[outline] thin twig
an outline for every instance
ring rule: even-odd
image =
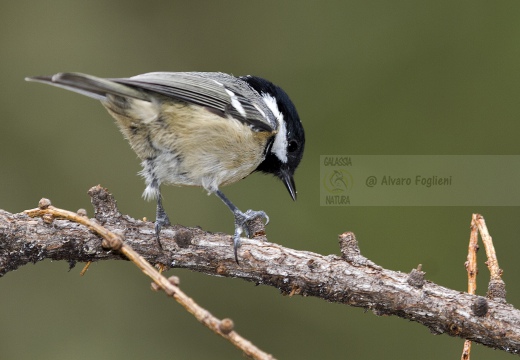
[[[501,279],[502,271],[499,267],[497,258],[493,243],[492,238],[489,233],[484,219],[481,214],[474,214],[473,218],[479,230],[485,249],[487,257],[486,265],[488,266],[491,276],[491,280]]]
[[[92,263],[92,261],[88,261],[85,265],[83,269],[81,270],[80,275],[80,276],[84,276],[87,271]]]
[[[478,227],[474,217],[474,215],[471,224],[471,230],[468,251],[467,261],[465,265],[468,275],[468,293],[472,294],[476,293],[477,286],[476,279],[478,273],[477,262],[478,240]]]
[[[478,228],[486,253],[487,258],[486,265],[488,266],[490,273],[490,281],[488,287],[487,298],[505,302],[506,291],[505,290],[505,284],[501,278],[503,273],[499,266],[492,238],[489,233],[483,216],[479,214],[473,214],[473,218]]]
[[[465,264],[466,269],[468,274],[468,294],[475,294],[477,288],[476,277],[478,273],[477,262],[478,240],[478,227],[476,222],[475,215],[472,215],[471,228],[468,250],[467,260]],[[465,340],[462,353],[461,360],[470,360],[471,348],[472,341],[468,340]]]
[[[264,352],[233,330],[233,322],[229,319],[220,320],[214,316],[207,310],[203,308],[187,295],[175,284],[177,281],[167,279],[163,276],[149,263],[141,256],[131,248],[128,244],[124,243],[123,236],[110,231],[85,217],[72,212],[51,206],[50,201],[46,199],[42,199],[39,204],[39,208],[28,210],[24,212],[31,217],[42,217],[45,221],[50,222],[55,218],[65,219],[79,223],[87,227],[91,230],[100,235],[103,239],[103,247],[118,251],[123,254],[153,280],[153,282],[169,296],[173,297],[180,304],[200,322],[217,334],[221,336],[243,351],[248,356],[254,359],[274,359],[271,355]]]

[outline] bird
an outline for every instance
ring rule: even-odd
[[[221,199],[234,215],[233,253],[237,263],[241,234],[251,237],[250,222],[259,217],[269,223],[269,218],[264,211],[249,210],[242,212],[220,191],[221,187],[238,181],[255,172],[272,174],[283,182],[293,200],[297,198],[294,174],[302,158],[305,144],[305,133],[295,106],[285,91],[280,87],[261,77],[249,75],[238,77],[220,72],[150,72],[127,78],[104,78],[76,72],[64,72],[49,76],[26,77],[26,81],[33,81],[67,89],[100,101],[115,121],[120,130],[141,161],[142,169],[141,173],[146,185],[143,196],[147,200],[157,200],[156,218],[154,230],[160,248],[160,233],[162,228],[172,224],[162,204],[161,185],[198,186]],[[256,187],[251,192],[262,191]]]

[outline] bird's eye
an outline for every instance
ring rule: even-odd
[[[295,141],[293,140],[289,142],[288,147],[288,151],[292,153],[293,152],[297,150],[298,148],[298,143]]]

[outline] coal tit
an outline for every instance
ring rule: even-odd
[[[119,128],[142,162],[143,169],[141,173],[146,183],[144,198],[157,200],[155,231],[158,241],[161,227],[170,225],[170,221],[163,207],[160,189],[160,184],[199,186],[211,193],[215,193],[232,211],[235,219],[234,246],[234,256],[238,263],[237,251],[242,233],[251,236],[248,222],[259,216],[269,220],[265,212],[249,210],[243,213],[221,192],[220,187],[241,180],[253,172],[258,171],[275,175],[283,181],[293,200],[297,200],[293,175],[302,158],[305,141],[304,131],[294,104],[281,88],[266,80],[255,76],[237,77],[222,73],[198,72],[156,72],[138,75],[130,78],[102,78],[79,73],[61,73],[51,76],[29,77],[25,80],[40,82],[63,88],[100,100],[102,104],[115,119]]]

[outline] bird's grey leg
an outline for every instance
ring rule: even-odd
[[[156,221],[155,224],[155,233],[158,245],[162,250],[162,245],[161,245],[159,236],[160,234],[161,228],[164,226],[168,226],[170,225],[170,221],[163,207],[162,202],[162,197],[159,189],[159,193],[157,197]]]
[[[160,189],[160,183],[155,174],[153,169],[155,157],[151,157],[142,162],[143,168],[141,172],[145,179],[147,184],[143,196],[146,199],[156,199],[157,203],[156,211],[155,232],[157,243],[159,248],[162,249],[162,246],[160,242],[160,233],[163,226],[170,226],[170,221],[163,207],[162,202],[162,197]]]
[[[235,218],[234,248],[235,261],[239,264],[238,258],[237,251],[240,244],[240,237],[242,233],[245,233],[247,237],[251,237],[251,231],[248,222],[258,217],[263,217],[266,221],[266,226],[270,219],[264,211],[258,211],[248,210],[244,213],[237,208],[220,190],[216,190],[215,192],[218,197],[224,202],[233,213]]]

